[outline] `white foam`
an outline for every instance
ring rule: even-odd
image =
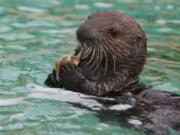
[[[97,7],[106,8],[111,8],[113,5],[109,3],[101,2],[97,2],[93,4]]]
[[[142,122],[136,119],[130,119],[129,118],[128,123],[133,125],[138,126],[142,125]]]
[[[9,117],[9,121],[10,120],[23,119],[24,117],[24,113],[19,113],[15,114],[13,114]]]
[[[166,20],[162,19],[158,19],[157,21],[156,19],[156,23],[162,25],[166,24]]]
[[[82,5],[79,4],[75,5],[75,8],[78,9],[86,10],[90,8],[88,5]]]
[[[167,20],[160,18],[161,19],[157,19],[156,22],[158,24],[163,25],[167,23],[169,23],[180,24],[180,20],[176,19],[178,20]]]
[[[159,32],[168,33],[166,32],[170,32],[174,31],[170,28],[162,28],[158,29]]]
[[[179,19],[175,20],[169,20],[169,22],[177,24],[180,24],[180,19],[178,20]]]
[[[31,34],[25,33],[14,33],[10,34],[1,34],[0,37],[1,38],[5,40],[13,41],[16,40],[25,40],[34,38],[35,36]]]
[[[30,92],[27,96],[27,98],[37,98],[46,99],[50,99],[72,103],[80,104],[90,108],[94,110],[99,110],[104,107],[103,105],[99,103],[95,100],[90,98],[92,96],[89,96],[75,92],[70,91],[61,89],[52,88],[48,88],[32,84],[29,84],[27,87]]]
[[[18,7],[19,10],[32,12],[41,13],[45,12],[45,10],[43,9],[31,7],[21,6]]]
[[[137,0],[123,0],[125,1],[119,0],[119,3],[135,3],[139,1]]]
[[[116,105],[111,106],[110,105],[109,110],[121,111],[124,111],[129,109],[133,107],[134,106],[132,106],[128,104],[118,104]]]
[[[0,106],[9,106],[13,105],[20,104],[23,102],[24,98],[18,97],[20,98],[10,98],[4,99],[0,99]]]

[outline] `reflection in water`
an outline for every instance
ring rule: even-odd
[[[151,1],[143,0],[116,0],[112,1],[106,0],[100,0],[96,1],[88,0],[47,0],[43,1],[39,0],[29,0],[31,1],[18,0],[14,1],[10,0],[1,0],[0,3],[0,108],[0,134],[7,135],[33,134],[40,135],[60,135],[68,135],[72,134],[81,135],[110,135],[108,134],[117,135],[127,134],[130,135],[139,135],[144,133],[136,131],[125,124],[124,123],[123,117],[117,120],[117,115],[107,111],[99,113],[97,111],[102,109],[104,106],[91,97],[81,96],[78,94],[72,95],[68,92],[55,89],[51,89],[42,87],[44,81],[48,73],[52,70],[53,63],[58,57],[64,54],[71,54],[73,50],[78,43],[76,42],[75,33],[76,28],[81,24],[88,15],[100,9],[114,9],[128,14],[134,18],[140,23],[147,34],[148,42],[148,50],[149,54],[147,64],[144,71],[141,75],[141,80],[146,84],[157,88],[163,90],[179,93],[179,82],[180,76],[179,72],[180,44],[180,27],[179,8],[177,0],[155,0]],[[69,104],[73,102],[81,102],[86,109]],[[130,123],[141,123],[134,118],[129,120]],[[89,110],[88,107],[93,109]]]

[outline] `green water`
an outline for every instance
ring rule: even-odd
[[[101,9],[113,9],[121,11],[130,15],[139,22],[147,34],[148,42],[148,57],[147,64],[144,71],[141,75],[141,81],[158,89],[179,93],[180,83],[180,20],[180,4],[178,0],[73,0],[0,0],[0,135],[89,135],[141,135],[142,133],[132,128],[127,127],[122,123],[117,121],[115,116],[108,114],[100,114],[102,119],[98,117],[96,112],[80,108],[58,99],[57,92],[47,93],[43,93],[44,86],[43,82],[53,67],[53,62],[60,56],[64,54],[71,54],[77,44],[75,36],[75,30],[89,14]],[[33,93],[32,90],[36,91],[36,86],[41,90],[41,94],[34,96],[28,96]]]

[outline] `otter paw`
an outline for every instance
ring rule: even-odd
[[[67,64],[63,64],[61,68],[60,74],[61,82],[64,88],[71,90],[76,90],[74,89],[78,90],[80,86],[79,84],[83,81],[85,77],[84,77],[80,68],[75,65],[70,63],[65,63]]]
[[[60,74],[62,65],[71,64],[75,66],[77,66],[79,64],[80,58],[79,56],[71,56],[65,55],[63,56],[58,60],[56,62],[55,61],[54,68],[56,72],[56,78],[59,82],[60,80]]]

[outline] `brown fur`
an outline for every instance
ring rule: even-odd
[[[134,116],[140,120],[141,120],[142,124],[139,128],[148,133],[162,135],[166,134],[166,129],[169,127],[180,131],[180,105],[179,103],[180,99],[179,95],[163,92],[156,90],[148,89],[138,83],[138,77],[143,69],[146,59],[147,54],[146,49],[146,38],[145,34],[139,25],[135,21],[125,14],[115,11],[100,11],[89,16],[85,22],[79,27],[76,33],[79,44],[75,51],[74,55],[64,57],[57,61],[54,69],[45,82],[49,87],[63,87],[69,90],[96,96],[106,96],[114,98],[117,103],[113,102],[113,104],[125,103],[133,105],[132,109],[124,111],[126,117]],[[112,104],[108,102],[103,103],[106,105]],[[120,115],[123,112],[119,112]],[[130,92],[127,96],[126,94]]]
[[[64,87],[71,90],[78,91],[92,95],[105,96],[111,93],[119,93],[126,92],[126,87],[133,84],[133,83],[137,82],[139,75],[143,69],[146,59],[146,38],[145,34],[139,25],[131,18],[129,16],[116,11],[100,11],[89,16],[85,22],[77,29],[76,35],[80,45],[76,49],[74,56],[81,54],[79,60],[78,65],[74,64],[68,57],[66,57],[57,62],[55,67],[56,77],[53,79],[51,75],[48,84],[52,83],[50,80],[57,80],[53,83],[53,87],[59,87],[59,84]],[[65,70],[63,71],[60,65],[63,65]]]

